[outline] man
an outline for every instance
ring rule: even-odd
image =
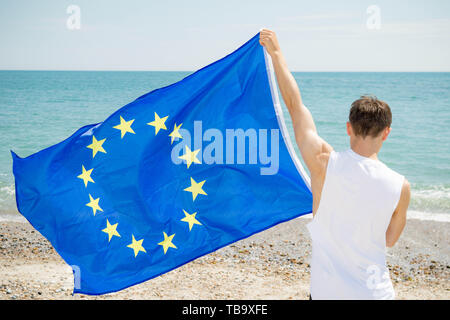
[[[318,135],[311,113],[303,104],[298,86],[287,66],[274,31],[263,29],[260,33],[260,44],[265,47],[272,60],[281,94],[291,116],[296,140],[304,161],[310,172],[313,198],[313,221],[307,225],[312,239],[312,247],[310,299],[393,299],[395,295],[386,264],[385,254],[386,246],[392,247],[401,235],[406,222],[406,214],[410,199],[410,185],[404,177],[390,169],[377,159],[377,154],[390,133],[392,116],[388,105],[374,97],[363,96],[352,104],[347,125],[347,133],[350,138],[350,149],[343,152],[337,152]]]

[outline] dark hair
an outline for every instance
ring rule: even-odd
[[[356,136],[361,136],[364,138],[367,136],[377,137],[385,128],[391,126],[392,116],[389,105],[383,101],[379,100],[374,96],[360,96],[362,97],[352,103],[349,115],[349,121]]]

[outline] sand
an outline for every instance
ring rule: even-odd
[[[309,294],[310,260],[310,238],[305,226],[311,219],[302,217],[279,225],[200,258],[161,276],[119,292],[100,296],[72,295],[73,283],[72,271],[54,250],[48,241],[44,238],[27,223],[15,222],[0,222],[0,299],[307,299]],[[391,275],[398,299],[450,299],[450,269],[449,222],[425,221],[410,219],[401,238],[394,248],[389,249],[387,258]]]

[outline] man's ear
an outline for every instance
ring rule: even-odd
[[[382,137],[382,141],[385,141],[390,133],[391,132],[391,128],[390,127],[386,127],[383,131]]]
[[[349,135],[350,137],[353,133],[351,125],[349,121],[348,120],[346,124],[347,130],[348,137]]]

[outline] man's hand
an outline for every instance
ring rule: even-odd
[[[273,31],[266,29],[262,29],[260,32],[260,44],[265,47],[270,56],[273,58],[276,54],[281,53],[280,47],[276,35]]]

